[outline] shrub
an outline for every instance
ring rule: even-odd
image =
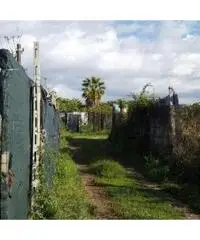
[[[91,165],[91,168],[92,172],[98,176],[108,178],[115,178],[124,177],[126,174],[125,168],[117,162],[113,160],[100,160],[95,163]]]
[[[144,157],[145,165],[145,173],[151,180],[158,181],[162,181],[167,180],[169,172],[169,166],[164,164],[156,158],[151,155]]]

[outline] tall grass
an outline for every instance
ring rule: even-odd
[[[54,218],[59,219],[87,219],[91,218],[90,212],[90,208],[84,187],[81,181],[76,165],[68,154],[61,154],[57,162],[56,175],[54,180],[53,193],[53,198],[56,204],[56,209]]]
[[[36,197],[36,205],[31,217],[33,219],[91,219],[92,217],[90,213],[91,209],[89,202],[76,165],[67,151],[64,153],[59,153],[56,159],[51,160],[56,162],[56,168],[55,175],[53,178],[53,184],[51,189],[45,181],[43,171],[41,171],[40,180],[40,184],[37,190]],[[60,147],[61,149],[66,148],[68,143],[66,139],[68,133],[63,129],[61,130]]]

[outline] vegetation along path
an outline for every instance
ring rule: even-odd
[[[103,135],[96,135],[96,136],[80,134],[73,134],[68,137],[68,149],[79,170],[85,189],[87,195],[92,209],[93,218],[98,219],[199,219],[199,215],[193,214],[188,208],[177,201],[164,191],[162,189],[158,184],[154,184],[147,181],[138,173],[132,168],[127,168],[123,166],[114,159],[111,148],[107,140],[107,136]]]

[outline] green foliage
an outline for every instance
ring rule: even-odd
[[[101,99],[105,92],[105,85],[104,80],[103,82],[100,78],[94,77],[90,77],[92,78],[86,78],[82,83],[82,97],[85,98],[86,102],[86,105],[89,107],[95,107],[99,105]]]
[[[93,135],[93,126],[88,124],[86,125],[84,125],[80,127],[80,132],[84,134],[88,134],[92,133]]]
[[[66,138],[69,136],[65,129],[61,129],[60,152],[65,148],[65,153],[61,153],[57,155],[56,160],[53,154],[50,161],[53,161],[53,156],[56,164],[56,170],[55,175],[53,178],[53,186],[50,187],[47,183],[45,177],[44,169],[43,164],[40,168],[40,183],[36,193],[36,201],[35,205],[34,210],[31,217],[33,219],[87,219],[91,218],[90,211],[91,211],[91,207],[89,203],[78,171],[76,165],[66,150],[67,150],[67,144]]]
[[[149,121],[151,114],[157,106],[155,97],[146,93],[144,88],[141,93],[133,95],[133,100],[129,102],[129,115],[127,124],[122,125],[118,125],[114,131],[112,142],[114,143],[118,149],[122,149],[124,154],[126,149],[132,150],[131,155],[138,154],[141,156],[149,155],[142,159],[134,159],[131,163],[143,172],[143,173],[149,180],[161,182],[172,181],[181,185],[187,183],[189,186],[194,185],[199,186],[200,172],[200,163],[199,159],[200,153],[200,103],[196,103],[191,105],[176,108],[174,114],[175,118],[176,136],[176,143],[173,147],[173,152],[170,146],[164,149],[154,148],[150,144],[149,126],[151,126]],[[192,194],[190,194],[183,188],[174,195],[178,197],[180,191],[180,200],[188,204],[194,209],[198,209],[197,204],[191,204],[195,202],[199,203],[198,197],[200,191],[198,186]],[[164,114],[168,112],[168,108],[159,109],[157,118],[159,122],[163,118]],[[170,124],[170,122],[166,119],[165,124]],[[135,134],[129,136],[130,132]],[[150,154],[156,154],[156,157]],[[191,197],[186,197],[187,195]]]
[[[57,104],[60,112],[71,112],[82,111],[82,107],[83,108],[82,104],[80,100],[75,98],[73,99],[62,98],[60,97],[61,98],[57,98]]]
[[[143,131],[146,127],[148,123],[148,117],[152,107],[153,107],[155,103],[155,98],[151,95],[145,94],[143,91],[142,93],[136,94],[133,96],[133,100],[129,101],[126,102],[126,106],[128,106],[128,110],[127,114],[120,115],[116,116],[116,121],[113,125],[110,138],[112,139],[112,142],[122,146],[117,146],[121,149],[133,148],[133,145],[139,152],[140,148],[142,152],[144,152],[144,148],[147,148],[147,144],[148,138],[147,134],[143,133]],[[134,141],[130,139],[129,135],[133,140],[133,135],[134,137]]]
[[[155,102],[155,99],[150,96],[146,95],[139,95],[141,94],[135,96],[137,97],[132,101],[129,104],[129,111],[132,111],[134,109],[143,107],[143,108],[147,107],[146,108],[153,106]]]
[[[116,100],[109,100],[111,101],[106,101],[105,103],[111,106],[113,106],[114,103],[116,103]]]
[[[156,158],[151,155],[144,157],[145,175],[150,179],[154,181],[163,181],[167,180],[169,173],[169,167],[168,165],[164,165],[160,160]]]
[[[110,104],[104,103],[102,103],[94,107],[88,108],[86,109],[88,113],[89,112],[99,113],[106,114],[112,114],[112,106],[108,105]]]
[[[117,98],[116,103],[119,105],[120,109],[126,108],[128,106],[128,102],[126,100],[122,99],[118,99]]]
[[[53,219],[56,212],[56,203],[52,195],[52,191],[50,190],[49,189],[47,185],[44,181],[41,181],[36,191],[36,200],[31,217],[31,219],[37,220],[48,219]]]
[[[175,146],[174,151],[176,160],[173,168],[179,168],[179,179],[187,179],[187,183],[188,182],[198,183],[200,178],[200,157],[199,159],[200,153],[200,104],[196,103],[179,109],[176,112],[175,118],[177,123],[177,128],[178,132],[177,136],[178,144]]]
[[[106,178],[120,178],[125,176],[126,175],[126,171],[124,167],[122,166],[117,162],[113,160],[100,160],[91,165],[91,168],[92,172],[98,176],[102,176]]]
[[[36,188],[35,199],[33,210],[31,214],[31,218],[34,219],[52,219],[56,211],[56,203],[53,197],[52,192],[53,194],[52,190],[48,184],[46,177],[44,165],[44,155],[41,155],[39,171],[39,186]],[[55,154],[52,154],[50,151],[48,154],[48,161],[55,161]]]
[[[179,184],[169,183],[165,183],[161,185],[161,188],[165,191],[169,193],[173,196],[177,198],[178,200],[183,202],[183,203],[188,205],[193,211],[199,214],[200,212],[200,191],[199,186],[198,186],[195,184]]]
[[[80,132],[81,134],[89,136],[90,134],[90,136],[95,135],[95,136],[98,135],[107,136],[109,134],[110,130],[106,129],[99,131],[95,131],[95,132],[94,134],[93,126],[88,124],[89,125],[84,125],[80,127]]]
[[[54,180],[53,195],[54,200],[55,198],[56,204],[56,212],[54,218],[57,219],[91,219],[90,212],[90,205],[87,198],[86,193],[82,184],[80,176],[75,163],[68,154],[61,154],[57,162],[56,172],[56,176]]]
[[[122,165],[115,161],[111,157],[110,146],[106,140],[97,135],[95,136],[90,136],[78,134],[72,134],[71,136],[74,143],[78,148],[78,154],[82,163],[86,164],[89,163],[90,169],[95,176],[94,184],[105,188],[108,194],[109,200],[111,201],[115,216],[119,219],[180,219],[184,218],[183,213],[175,208],[166,200],[166,196],[163,197],[159,191],[145,189],[142,183],[135,180],[131,172],[127,172]]]
[[[85,110],[88,112],[88,124],[85,126],[81,126],[80,131],[86,133],[90,134],[94,134],[94,132],[100,134],[108,134],[110,130],[112,121],[112,106],[106,103],[102,103],[94,107],[89,107]]]
[[[133,109],[140,107],[150,107],[154,105],[156,100],[155,96],[153,94],[149,94],[147,91],[147,89],[149,86],[153,86],[149,83],[147,84],[142,88],[141,92],[137,94],[133,93],[131,95],[133,99],[132,101],[129,101],[128,106],[129,111],[132,112]]]
[[[193,103],[195,104],[187,105],[177,111],[177,113],[178,113],[180,117],[184,119],[184,121],[190,121],[192,117],[193,118],[199,117],[200,113],[200,103]]]
[[[111,160],[107,160],[107,163],[103,160],[91,166],[94,166],[93,172],[96,176],[95,181],[96,184],[105,187],[108,193],[110,199],[113,203],[114,212],[119,219],[183,219],[185,214],[181,211],[173,207],[170,202],[166,200],[167,197],[162,195],[159,191],[152,189],[148,189],[144,188],[143,184],[139,182],[135,179],[133,177],[129,178],[127,173],[123,166]]]

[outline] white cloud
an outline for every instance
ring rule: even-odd
[[[25,49],[22,59],[25,68],[31,69],[33,52],[32,48],[33,43],[36,39],[40,41],[41,69],[42,76],[48,76],[49,82],[60,94],[68,96],[81,96],[80,88],[81,80],[87,76],[96,75],[105,79],[107,90],[106,97],[109,99],[116,96],[126,96],[132,91],[139,91],[148,81],[154,85],[156,92],[162,95],[167,94],[168,85],[172,84],[177,92],[184,93],[200,88],[199,74],[200,64],[200,35],[194,35],[190,32],[191,24],[181,21],[147,22],[118,23],[98,21],[66,22],[52,21],[54,22],[20,22],[16,24],[15,22],[0,23],[1,33],[5,28],[5,35],[18,26],[23,28],[22,44]],[[192,99],[191,95],[188,99]]]
[[[61,97],[74,98],[80,98],[81,96],[80,97],[80,93],[79,91],[70,89],[70,88],[63,84],[60,84],[56,85],[56,87],[53,87],[54,90],[59,93]]]

